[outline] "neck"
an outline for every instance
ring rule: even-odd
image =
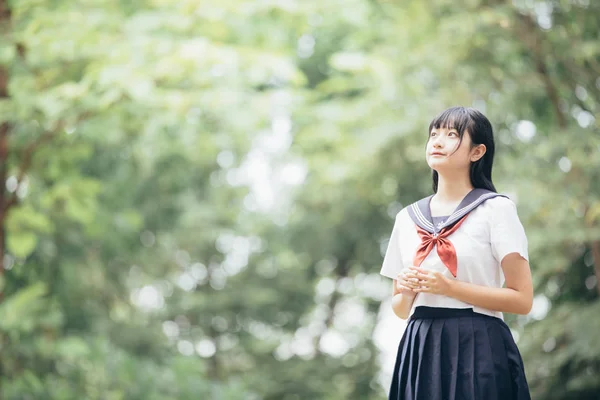
[[[461,175],[459,176],[456,175],[442,174],[438,172],[438,186],[436,196],[438,199],[450,202],[462,200],[474,187],[471,183],[468,171],[466,176]]]

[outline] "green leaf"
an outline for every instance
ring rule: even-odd
[[[45,284],[40,281],[30,286],[20,290],[15,294],[4,300],[0,306],[0,329],[5,331],[10,330],[18,331],[29,330],[34,322],[34,318],[37,314],[40,308],[44,303],[42,297],[48,292]]]
[[[9,251],[17,257],[21,258],[25,258],[31,254],[35,249],[37,245],[38,241],[37,235],[33,233],[29,232],[18,232],[16,233],[8,234],[7,241],[7,247]]]

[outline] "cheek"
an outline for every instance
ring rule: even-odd
[[[458,139],[455,139],[453,142],[448,144],[448,146],[452,149],[452,153],[453,152],[458,155],[458,154],[463,153],[466,149],[464,141],[462,142],[464,143],[460,143]]]
[[[429,160],[430,158],[429,154],[431,150],[431,147],[430,142],[428,142],[425,149],[425,156],[426,160]]]
[[[449,158],[451,158],[453,163],[462,165],[465,164],[470,164],[470,155],[468,149],[464,148],[462,146],[457,150],[456,150],[452,156]]]

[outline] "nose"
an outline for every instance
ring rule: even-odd
[[[439,136],[435,136],[431,139],[431,143],[434,148],[441,148],[442,146],[441,135],[437,135]]]

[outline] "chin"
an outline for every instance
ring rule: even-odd
[[[439,172],[440,169],[444,169],[446,163],[445,162],[441,162],[437,160],[431,160],[433,161],[429,161],[428,164],[430,168]]]

